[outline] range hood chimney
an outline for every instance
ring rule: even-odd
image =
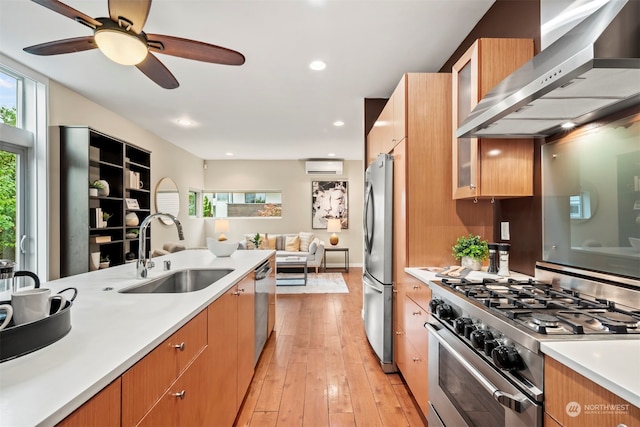
[[[456,132],[456,137],[527,138],[548,136],[561,131],[564,123],[570,122],[576,125],[584,124],[636,104],[640,104],[640,0],[611,0],[592,14],[505,79],[490,91],[472,111]]]

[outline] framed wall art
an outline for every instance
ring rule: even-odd
[[[348,229],[348,181],[312,181],[312,229],[327,229],[327,220],[337,218],[341,220],[341,229]]]

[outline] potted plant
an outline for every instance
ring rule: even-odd
[[[488,256],[488,244],[486,240],[481,240],[481,236],[470,234],[467,236],[462,236],[458,238],[456,244],[452,247],[453,255],[457,260],[461,260],[461,265],[466,268],[469,268],[473,270],[480,270],[482,263]]]
[[[259,249],[259,246],[262,239],[259,233],[255,233],[257,234],[251,239],[251,242],[255,245],[255,249]]]
[[[100,228],[104,228],[107,227],[107,221],[114,215],[104,212],[103,211],[102,218],[102,227]]]
[[[137,229],[128,229],[127,228],[125,237],[128,238],[134,239],[138,237],[139,233],[139,230]]]
[[[100,257],[100,261],[99,268],[101,269],[108,268],[110,264],[110,260],[109,255],[105,255],[107,256],[102,256]]]
[[[103,190],[104,186],[99,180],[95,180],[95,181],[89,183],[89,196],[92,197],[97,197],[99,192],[99,190]]]

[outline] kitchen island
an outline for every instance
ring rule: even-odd
[[[256,267],[273,255],[275,251],[237,251],[230,257],[218,258],[206,250],[188,250],[153,259],[157,266],[149,272],[148,280],[170,273],[162,269],[163,261],[170,260],[173,271],[191,268],[227,268],[233,271],[205,289],[193,292],[176,294],[126,294],[117,291],[145,282],[136,278],[136,265],[132,263],[43,283],[41,287],[50,288],[55,293],[68,287],[78,288],[78,295],[71,308],[71,331],[58,341],[42,349],[0,364],[0,426],[44,426],[55,425],[124,373],[245,277]],[[9,295],[0,295],[1,299],[8,299]]]

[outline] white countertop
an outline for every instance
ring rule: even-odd
[[[599,385],[636,406],[640,407],[640,340],[608,340],[606,341],[553,341],[541,343],[541,350],[546,354]]]
[[[585,340],[541,341],[541,352],[550,356],[599,385],[635,405],[640,407],[640,339],[635,340],[621,340],[591,341]],[[431,280],[439,280],[435,272],[430,271],[426,268],[405,268],[406,272],[426,283]],[[473,279],[480,279],[484,277],[500,277],[482,272],[471,272],[466,278]],[[531,277],[512,272],[511,278],[526,278]]]
[[[188,268],[230,268],[235,270],[204,290],[180,294],[123,294],[116,291],[144,281],[135,278],[135,263],[128,264],[69,277],[41,284],[42,288],[49,288],[56,292],[70,286],[78,288],[78,295],[71,308],[71,331],[58,341],[42,349],[0,364],[0,425],[14,427],[48,426],[56,424],[118,377],[232,286],[275,252],[266,250],[236,251],[231,257],[217,258],[207,250],[188,250],[153,259],[157,266],[149,272],[149,280],[167,274],[162,268],[164,260],[172,260],[172,271]],[[0,299],[10,299],[7,292]],[[102,291],[106,287],[113,287],[111,291]]]

